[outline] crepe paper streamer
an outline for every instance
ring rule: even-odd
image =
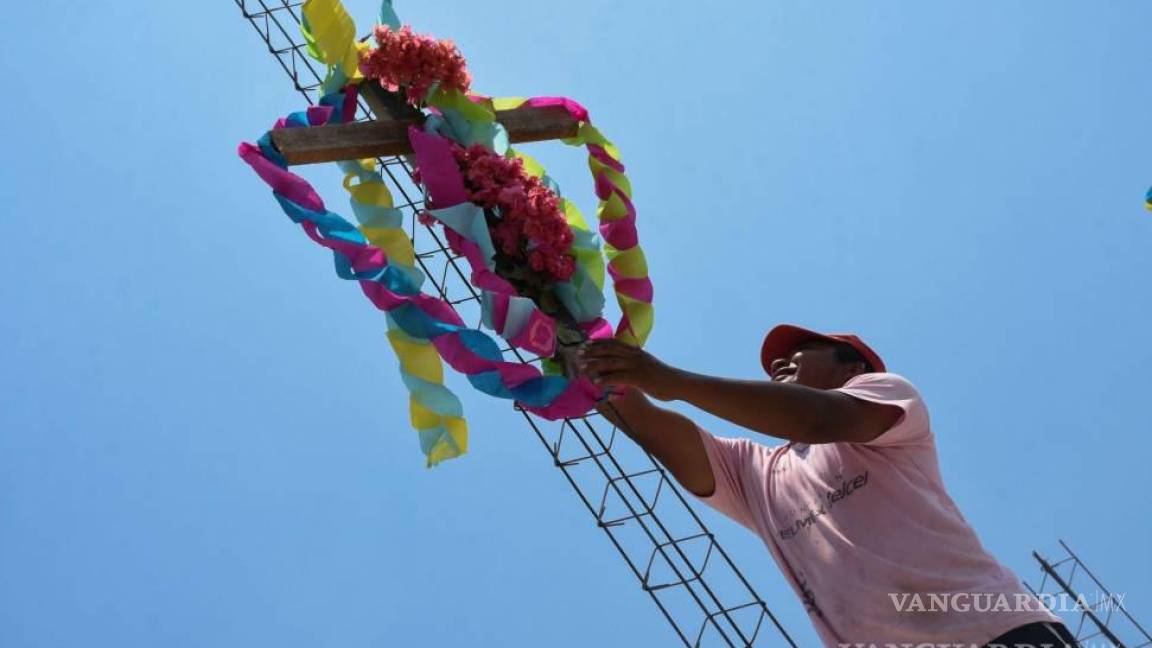
[[[443,383],[443,374],[441,360],[435,348],[428,340],[414,338],[405,333],[392,318],[388,317],[388,339],[401,363],[401,377],[410,393],[411,424],[418,432],[422,452],[426,455],[427,466],[431,467],[446,459],[455,458],[467,452],[468,430],[459,399]]]
[[[399,359],[402,379],[410,392],[411,421],[419,434],[421,447],[427,458],[427,466],[433,466],[445,459],[458,457],[467,450],[467,428],[459,399],[444,386],[439,355],[429,340],[411,337],[403,332],[392,318],[388,318],[388,338]],[[403,213],[393,207],[393,198],[372,160],[338,162],[346,174],[344,185],[350,196],[350,203],[365,241],[385,251],[392,263],[391,268],[401,276],[398,280],[418,290],[425,276],[414,267],[414,253],[411,243],[403,229]],[[351,120],[356,105],[354,90],[346,94],[329,95],[321,98],[321,105],[288,116],[278,121],[277,127],[303,127]],[[266,137],[259,142],[263,152],[278,165],[285,166]]]
[[[653,287],[649,277],[646,259],[639,243],[636,225],[636,211],[632,201],[631,187],[617,149],[587,119],[587,112],[572,100],[563,99],[558,102],[575,116],[583,113],[584,117],[576,137],[564,141],[569,145],[586,147],[589,154],[588,165],[595,182],[595,188],[599,201],[597,213],[600,233],[606,244],[607,267],[623,315],[615,333],[618,340],[642,347],[653,327]],[[557,105],[553,98],[529,99],[527,105]]]
[[[426,129],[437,132],[465,147],[480,143],[499,155],[506,155],[510,149],[507,133],[503,126],[495,121],[495,114],[491,106],[485,105],[474,98],[455,91],[437,90],[430,95],[427,102],[435,114],[426,121]]]
[[[386,25],[395,30],[399,30],[402,26],[392,6],[391,0],[382,0],[379,16],[379,24]]]
[[[412,425],[418,431],[421,449],[430,468],[443,460],[457,457],[466,452],[468,431],[459,398],[444,386],[441,359],[429,340],[413,338],[405,333],[392,318],[387,317],[388,339],[399,360],[401,377],[410,393],[409,404]],[[374,161],[356,161],[347,161],[338,163],[346,173],[344,184],[349,193],[352,210],[368,243],[383,250],[393,265],[406,272],[409,281],[419,290],[425,276],[414,266],[415,256],[411,241],[403,228],[404,214],[393,206],[393,199]],[[346,102],[355,102],[351,93]]]
[[[308,46],[308,54],[330,67],[339,69],[346,81],[356,81],[363,78],[359,70],[359,51],[368,45],[357,42],[355,24],[340,0],[305,0],[302,10],[301,32]]]
[[[493,396],[514,400],[526,410],[550,420],[583,415],[603,397],[603,391],[584,377],[573,380],[558,376],[544,376],[534,365],[504,361],[498,343],[481,331],[468,328],[450,304],[443,300],[421,293],[410,277],[379,248],[372,246],[358,229],[346,220],[327,210],[319,196],[305,180],[288,171],[283,159],[272,146],[270,137],[267,133],[257,144],[242,143],[238,153],[273,190],[273,195],[290,218],[301,226],[312,241],[332,250],[338,277],[358,282],[365,295],[378,308],[388,313],[398,329],[411,338],[429,340],[444,360],[455,369],[465,374],[474,387]],[[277,127],[313,126],[327,123],[335,111],[329,106],[319,106],[278,121]]]

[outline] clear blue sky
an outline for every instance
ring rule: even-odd
[[[9,89],[2,111],[0,322],[0,643],[9,646],[671,646],[672,634],[509,405],[461,388],[474,433],[468,457],[425,470],[380,318],[355,288],[334,278],[329,258],[292,227],[233,150],[301,103],[232,1],[124,3],[41,0],[7,8],[0,68]],[[1152,56],[1147,35],[1152,6],[1144,2],[608,2],[398,2],[397,9],[418,30],[456,39],[469,59],[478,90],[491,94],[564,94],[582,101],[623,151],[631,172],[659,307],[649,350],[672,364],[720,376],[757,377],[757,348],[766,329],[781,321],[859,333],[920,388],[930,407],[947,486],[989,550],[1027,579],[1036,577],[1030,549],[1052,552],[1064,537],[1148,625],[1152,620],[1152,522],[1147,503],[1152,245],[1152,217],[1141,205],[1152,176]],[[804,646],[816,637],[756,538],[706,509],[704,517]],[[535,150],[574,195],[587,195],[577,151]],[[311,173],[333,206],[345,200],[332,172]],[[376,9],[368,0],[348,3],[363,29]],[[700,417],[717,434],[740,434],[733,427]]]

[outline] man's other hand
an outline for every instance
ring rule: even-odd
[[[682,372],[660,361],[648,352],[612,339],[591,341],[578,355],[578,367],[580,372],[599,386],[620,385],[633,387],[661,401],[675,400],[679,397],[678,390]]]

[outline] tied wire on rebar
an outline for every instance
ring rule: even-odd
[[[567,480],[685,646],[702,646],[713,637],[726,646],[768,645],[769,632],[762,633],[766,620],[775,630],[774,638],[797,648],[789,635],[652,456],[642,452],[644,467],[629,471],[613,448],[617,430],[614,425],[606,438],[592,424],[596,414],[546,424],[560,426],[553,439],[531,414],[518,408]],[[441,298],[455,307],[478,307],[480,298],[454,254],[433,228],[419,224],[416,215],[423,207],[423,198],[404,157],[377,159],[399,199],[396,206],[409,212],[409,234],[414,246],[425,236],[433,243],[427,251],[416,248],[416,261]],[[323,76],[306,52],[306,45],[298,40],[301,1],[234,0],[308,104],[315,104]],[[540,362],[540,357],[527,357],[511,346],[501,349],[525,363]],[[357,120],[373,119],[369,106],[359,97]],[[670,519],[683,520],[690,528],[677,533],[671,529]],[[655,494],[646,498],[642,483],[656,481]],[[691,546],[705,546],[702,559],[692,560]],[[637,529],[640,539],[630,543],[623,530]],[[712,582],[726,579],[732,586],[723,591]],[[613,505],[625,509],[614,517],[607,514]],[[574,456],[561,456],[574,444],[579,452]],[[583,474],[591,467],[594,488]],[[611,406],[617,419],[627,428],[627,421]],[[679,604],[670,598],[669,592],[680,592]],[[753,623],[738,622],[752,612]],[[672,573],[669,578],[659,579],[661,570]],[[737,598],[736,603],[726,603],[725,595]]]
[[[1077,621],[1073,624],[1066,624],[1079,642],[1100,639],[1106,640],[1115,648],[1152,648],[1152,637],[1124,606],[1122,597],[1118,597],[1104,586],[1064,541],[1058,540],[1065,556],[1057,560],[1051,560],[1042,556],[1035,550],[1031,553],[1041,568],[1042,577],[1039,586],[1035,589],[1025,581],[1026,587],[1037,597],[1060,595],[1076,603]],[[1080,574],[1084,574],[1096,588],[1099,600],[1095,603],[1084,605],[1091,597],[1077,589],[1076,578]],[[1056,591],[1049,592],[1045,586],[1049,586]]]

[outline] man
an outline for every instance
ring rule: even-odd
[[[579,354],[579,370],[601,386],[622,386],[624,393],[599,406],[599,411],[660,461],[686,490],[760,536],[801,600],[825,645],[907,643],[976,646],[1076,646],[1062,622],[1024,588],[1016,576],[987,553],[945,490],[939,470],[927,409],[911,382],[888,371],[879,356],[854,334],[825,334],[786,324],[769,331],[760,353],[769,381],[731,380],[692,373],[666,365],[647,352],[611,340],[592,342]],[[653,405],[646,396],[663,401],[680,400],[747,429],[788,441],[771,447],[745,439],[715,437],[683,415]]]

